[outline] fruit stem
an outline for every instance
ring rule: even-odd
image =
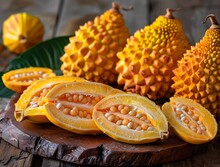
[[[27,39],[24,35],[20,34],[22,35],[19,35],[19,40],[22,42],[26,42],[26,38]]]
[[[179,11],[181,9],[179,8],[175,9],[167,8],[166,11],[165,17],[169,19],[173,19],[176,17],[173,16],[173,12]]]
[[[114,2],[112,4],[112,9],[118,12],[120,12],[120,10],[127,11],[133,10],[133,8],[131,5],[129,8],[125,8]]]
[[[220,28],[220,25],[218,23],[214,14],[209,14],[202,23],[204,23],[202,24],[206,23],[207,19],[209,18],[211,22],[210,30],[211,29],[213,29]]]

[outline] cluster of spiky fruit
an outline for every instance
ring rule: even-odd
[[[113,2],[113,7],[102,15],[89,22],[82,26],[81,26],[79,30],[75,32],[75,36],[70,38],[70,42],[65,48],[65,54],[61,58],[62,63],[61,69],[65,75],[82,77],[90,81],[102,82],[107,84],[111,83],[115,83],[117,79],[117,72],[115,71],[115,67],[118,60],[116,54],[123,49],[126,43],[126,40],[130,35],[127,27],[125,26],[123,16],[120,12],[120,6],[114,3]]]
[[[70,38],[70,42],[65,48],[65,53],[61,58],[63,63],[61,69],[65,75],[82,77],[87,80],[111,84],[116,82],[121,85],[126,92],[131,92],[140,94],[154,100],[162,98],[168,98],[174,94],[180,96],[190,98],[200,103],[213,113],[219,112],[219,94],[220,89],[219,82],[219,27],[216,20],[214,21],[215,27],[210,28],[206,33],[203,39],[194,47],[190,49],[190,45],[182,27],[181,21],[173,16],[174,9],[167,9],[167,13],[163,16],[159,16],[152,24],[137,31],[134,35],[129,38],[129,34],[128,29],[124,23],[123,17],[119,10],[121,7],[113,2],[113,8],[109,10],[99,17],[96,17],[93,22],[89,22],[76,31],[75,36]]]
[[[74,37],[70,37],[70,42],[65,48],[65,53],[61,59],[63,63],[61,69],[66,76],[42,79],[50,75],[55,76],[50,70],[43,73],[43,69],[24,69],[14,71],[3,76],[3,80],[9,88],[23,94],[15,105],[15,117],[18,122],[27,119],[36,123],[51,122],[60,127],[79,134],[95,134],[103,132],[115,139],[122,142],[138,144],[151,142],[168,137],[168,122],[179,136],[185,141],[194,144],[204,143],[213,139],[217,132],[217,124],[212,114],[220,113],[220,27],[213,14],[208,16],[212,22],[212,26],[207,31],[203,39],[189,50],[190,45],[184,33],[180,20],[173,17],[173,9],[167,9],[166,16],[160,16],[150,25],[138,31],[126,41],[129,36],[128,28],[124,24],[123,17],[119,10],[120,6],[113,2],[113,8],[91,22],[87,23],[76,32]],[[158,106],[150,99],[155,100],[166,97],[170,97],[175,92],[175,96],[162,106],[163,113]],[[117,81],[119,85],[124,85],[124,91],[141,94],[128,94],[107,85]],[[96,81],[96,82],[89,82],[85,80]]]

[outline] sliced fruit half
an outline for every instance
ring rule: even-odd
[[[166,116],[169,123],[179,137],[185,141],[192,144],[200,144],[205,143],[211,140],[216,136],[217,132],[217,123],[213,115],[206,109],[198,103],[190,99],[188,99],[184,97],[172,97],[171,99],[170,97],[170,102],[165,103],[162,107],[163,112]]]
[[[164,140],[168,135],[168,123],[165,116],[157,105],[152,101],[145,97],[135,94],[131,94],[125,93],[127,94],[118,94],[106,97],[97,103],[94,109],[93,114],[93,118],[97,126],[106,134],[114,139],[122,142],[135,144],[150,143],[155,141],[159,139]]]
[[[38,80],[56,76],[56,75],[52,70],[52,69],[44,67],[26,67],[28,68],[24,68],[12,70],[8,72],[4,73],[3,77],[2,75],[2,80],[6,87],[18,93],[23,93],[23,91],[35,81]]]

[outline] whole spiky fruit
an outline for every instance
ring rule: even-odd
[[[180,20],[173,17],[172,13],[174,10],[168,8],[165,16],[159,16],[151,25],[147,26],[142,29],[138,31],[131,37],[127,40],[127,44],[123,51],[119,52],[117,55],[120,60],[119,61],[116,66],[116,70],[119,74],[118,79],[118,85],[124,85],[124,89],[128,92],[132,92],[140,94],[154,100],[165,97],[169,97],[174,92],[170,87],[173,82],[171,78],[173,77],[172,70],[177,67],[177,61],[181,58],[183,54],[190,46],[187,38],[184,33],[181,22]]]
[[[184,56],[178,63],[178,67],[173,71],[175,75],[173,78],[174,83],[172,86],[173,89],[175,89],[175,95],[183,96],[194,100],[201,104],[211,112],[214,114],[220,113],[220,27],[217,22],[214,15],[208,15],[206,19],[210,18],[212,23],[211,27],[206,31],[204,36],[199,43],[198,43],[184,54]]]
[[[117,73],[115,70],[116,63],[118,60],[116,53],[122,50],[126,43],[126,39],[130,36],[129,31],[124,22],[123,16],[120,12],[121,7],[113,2],[113,7],[100,16],[97,16],[94,21],[90,21],[81,26],[79,30],[75,32],[75,36],[70,38],[70,42],[65,48],[65,54],[61,58],[62,63],[61,69],[64,75],[72,76],[76,76],[85,78],[86,80],[100,82],[108,84],[115,83],[117,80]]]

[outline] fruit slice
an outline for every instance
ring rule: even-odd
[[[8,71],[10,72],[7,72],[2,76],[2,80],[6,87],[18,93],[22,93],[27,87],[31,85],[32,82],[38,80],[55,76],[57,75],[54,73],[53,73],[52,69],[51,69],[44,67],[26,67],[28,68],[24,68]]]
[[[211,140],[216,136],[217,132],[217,123],[214,117],[209,111],[193,100],[182,97],[172,97],[171,99],[170,97],[170,102],[165,103],[162,107],[162,109],[168,120],[168,121],[173,128],[177,135],[185,141],[192,144],[198,144],[205,143]]]
[[[168,124],[166,118],[160,109],[156,104],[145,97],[139,95],[133,94],[117,94],[115,95],[109,96],[103,99],[98,103],[96,105],[93,112],[93,118],[97,126],[106,134],[116,140],[127,143],[139,144],[144,143],[148,143],[153,142],[159,139],[165,139],[168,135]]]
[[[99,83],[91,82],[76,83],[71,83],[61,84],[53,88],[47,95],[48,104],[45,105],[46,111],[46,115],[49,120],[56,125],[62,128],[76,133],[83,134],[93,134],[102,133],[99,129],[95,124],[92,118],[92,112],[95,105],[98,102],[104,97],[111,94],[121,93],[122,91],[113,88],[107,85]]]
[[[61,76],[57,76],[55,77],[48,78],[40,80],[39,80],[35,82],[26,89],[20,97],[16,104],[15,105],[15,110],[14,115],[16,120],[19,122],[25,119],[27,119],[35,123],[44,123],[49,122],[46,116],[45,115],[45,110],[44,106],[45,102],[44,100],[45,96],[49,91],[51,89],[55,86],[61,83],[68,82],[76,82],[74,81],[80,82],[85,81],[84,79],[76,77]]]

